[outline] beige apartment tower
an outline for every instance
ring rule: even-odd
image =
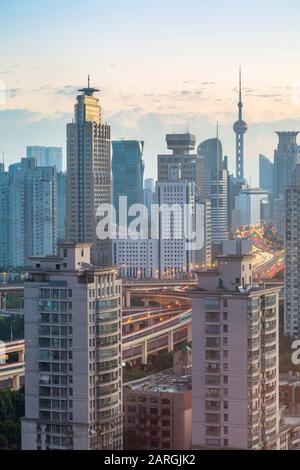
[[[76,244],[66,243],[59,246],[59,255],[40,258],[32,258],[32,265],[25,287],[25,336],[26,358],[25,391],[25,417],[22,421],[22,450],[111,450],[122,449],[122,370],[121,329],[121,283],[114,268],[99,268],[92,265],[90,258],[90,244]]]
[[[192,292],[193,354],[193,419],[192,440],[194,449],[279,449],[280,445],[278,434],[280,421],[279,402],[278,329],[278,304],[279,293],[277,288],[253,284],[252,275],[252,255],[238,253],[218,256],[218,268],[198,273],[198,287]]]

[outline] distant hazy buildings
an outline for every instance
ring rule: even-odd
[[[250,189],[250,188],[241,191],[239,195],[235,199],[235,208],[233,212],[233,224],[236,228],[244,226],[258,226],[264,221],[264,217],[267,218],[267,212],[266,208],[269,207],[269,196],[268,191],[259,189]]]
[[[284,320],[284,327],[285,333],[291,336],[300,337],[300,252],[300,247],[299,243],[300,235],[300,165],[298,164],[295,168],[292,179],[292,184],[287,187],[285,195],[285,297]]]
[[[22,450],[115,450],[122,449],[122,353],[121,341],[122,299],[121,282],[117,276],[117,270],[112,268],[97,268],[91,264],[89,244],[64,244],[60,246],[58,256],[32,258],[32,264],[24,293],[26,359],[25,390],[25,417],[22,421]]]
[[[274,186],[274,164],[265,156],[261,154],[259,156],[259,188],[261,189],[265,189],[271,192],[273,192]]]
[[[101,240],[97,237],[96,230],[97,224],[100,218],[95,213],[101,204],[111,203],[111,147],[110,126],[102,122],[102,110],[98,99],[93,94],[99,90],[90,87],[88,82],[88,87],[82,89],[76,99],[74,122],[67,124],[67,172],[68,176],[67,187],[67,240],[73,242],[89,242],[93,244],[92,255],[93,263],[98,266],[104,266],[111,265],[111,242],[109,238]]]
[[[290,185],[292,180],[292,174],[297,163],[300,163],[300,155],[299,148],[297,144],[297,138],[298,132],[276,132],[279,138],[279,143],[274,155],[274,195],[277,199],[281,194],[284,195],[286,187]]]
[[[193,356],[193,366],[192,370],[193,382],[193,420],[192,441],[194,449],[279,449],[281,444],[279,434],[279,355],[278,351],[279,319],[279,293],[277,288],[260,287],[253,285],[252,274],[252,256],[248,254],[241,254],[238,244],[236,253],[218,257],[218,268],[198,273],[199,289],[192,292]]]
[[[62,147],[56,147],[34,146],[28,146],[26,149],[26,154],[27,158],[35,158],[37,167],[41,167],[55,166],[57,172],[62,172]]]
[[[116,140],[112,142],[113,151],[112,160],[113,192],[113,202],[117,216],[117,223],[119,223],[119,198],[126,195],[128,208],[135,204],[143,204],[144,200],[143,188],[144,166],[143,152],[144,146],[144,142],[135,140]]]
[[[151,209],[151,204],[154,204],[155,202],[155,182],[153,178],[148,178],[150,179],[145,179],[144,186],[144,203],[147,208],[148,212],[149,213]]]

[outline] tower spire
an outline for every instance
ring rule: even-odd
[[[88,75],[88,88],[90,88],[90,75]]]
[[[240,180],[244,180],[244,135],[247,131],[248,127],[246,122],[243,119],[243,114],[242,109],[243,111],[242,94],[242,70],[240,65],[239,70],[239,90],[238,113],[238,121],[236,121],[233,127],[234,132],[236,135],[236,178]]]

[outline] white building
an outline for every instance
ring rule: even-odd
[[[122,448],[122,360],[121,337],[122,300],[121,283],[117,276],[117,270],[112,268],[97,268],[90,264],[90,244],[66,244],[60,245],[60,255],[41,258],[32,258],[32,266],[25,286],[24,297],[26,362],[25,387],[25,417],[22,421],[22,449],[27,450],[59,449],[64,450],[116,450]]]
[[[164,205],[167,210],[159,215],[159,230],[158,265],[159,274],[161,279],[178,278],[183,278],[189,275],[194,267],[196,259],[196,252],[188,249],[188,243],[185,232],[185,225],[190,223],[192,229],[195,228],[194,222],[195,206],[195,184],[191,181],[182,181],[180,178],[180,164],[172,163],[169,167],[169,181],[158,181],[156,186],[157,202],[161,210]],[[192,217],[188,222],[188,215],[184,208],[188,205],[192,208]],[[201,227],[204,228],[204,219]]]
[[[113,241],[113,264],[119,268],[121,277],[141,279],[150,278],[159,278],[158,263],[158,240],[145,238],[136,240],[132,239],[122,239]]]
[[[235,197],[235,208],[233,216],[233,223],[235,228],[246,226],[257,226],[261,225],[262,219],[262,212],[263,204],[268,204],[268,191],[264,190],[256,189],[243,189],[239,195]]]
[[[192,293],[193,355],[193,419],[192,440],[194,449],[208,448],[213,449],[279,449],[280,444],[278,436],[280,415],[279,404],[278,330],[279,326],[278,310],[279,294],[278,289],[252,285],[252,255],[235,255],[218,256],[218,269],[199,273],[199,289]]]

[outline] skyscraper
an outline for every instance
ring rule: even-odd
[[[274,164],[265,156],[261,154],[259,156],[259,188],[262,189],[266,189],[270,191],[271,192],[273,192],[274,186]]]
[[[278,146],[274,154],[274,195],[277,199],[281,194],[283,195],[285,194],[285,190],[287,186],[291,185],[292,178],[292,174],[297,163],[300,163],[300,155],[299,148],[297,144],[297,136],[299,132],[276,132],[279,138]]]
[[[122,448],[122,357],[121,338],[122,300],[121,282],[118,278],[116,268],[97,268],[91,264],[90,253],[91,244],[79,244],[65,243],[60,246],[58,255],[54,256],[31,258],[32,264],[24,292],[26,363],[25,386],[25,417],[22,421],[22,450],[117,450]]]
[[[238,114],[238,121],[235,122],[233,128],[234,132],[236,135],[236,180],[244,180],[244,136],[248,128],[247,123],[243,119],[243,114],[242,91],[241,69],[240,67],[239,76],[239,91]]]
[[[252,285],[252,255],[244,254],[238,246],[235,254],[225,254],[217,258],[218,264],[217,269],[198,273],[199,289],[192,292],[193,356],[192,380],[193,409],[193,421],[192,440],[194,448],[227,449],[280,449],[279,424],[280,419],[279,402],[279,354],[278,350],[279,320],[279,288],[263,286],[257,287]]]
[[[57,235],[56,216],[57,203],[56,180],[56,167],[36,167],[36,161],[32,158],[22,158],[21,162],[16,164],[10,165],[8,173],[2,173],[0,180],[0,187],[3,210],[3,216],[5,219],[5,210],[8,210],[7,224],[2,229],[6,235],[7,244],[6,261],[6,265],[12,267],[21,267],[28,266],[30,256],[37,255],[49,255],[56,252]],[[8,209],[5,209],[5,204]]]
[[[212,243],[219,243],[229,238],[228,237],[228,171],[223,169],[223,163],[222,146],[221,141],[217,138],[212,138],[206,140],[199,145],[197,151],[199,156],[201,156],[203,160],[204,178],[204,199],[211,201],[211,217]]]
[[[74,122],[67,124],[67,172],[68,176],[67,187],[67,240],[73,242],[88,242],[93,244],[92,253],[93,263],[97,266],[104,266],[111,265],[111,242],[109,238],[103,240],[97,239],[96,228],[99,219],[96,215],[96,211],[101,204],[111,203],[111,147],[110,126],[102,122],[102,110],[98,98],[93,95],[98,90],[91,87],[88,79],[88,87],[79,90],[80,94],[76,98]]]
[[[11,215],[9,205],[9,178],[8,173],[4,171],[4,165],[1,164],[0,173],[0,242],[0,267],[8,267],[10,264],[10,233],[9,228]]]
[[[28,146],[26,149],[26,156],[29,158],[34,158],[38,167],[43,166],[41,167],[55,166],[58,173],[62,171],[62,147],[55,147],[33,146]]]
[[[67,192],[67,174],[63,172],[59,172],[57,175],[57,238],[59,242],[64,241],[66,234],[66,214]]]
[[[112,142],[113,153],[112,158],[113,191],[113,201],[117,217],[117,223],[119,223],[119,198],[126,195],[127,199],[128,208],[134,204],[143,204],[143,187],[144,165],[143,153],[144,145],[144,141],[128,140],[117,140]]]
[[[286,188],[285,197],[285,285],[285,297],[284,320],[284,329],[285,333],[291,336],[300,337],[300,248],[299,244],[300,234],[300,164],[297,164],[293,173],[291,185]]]

